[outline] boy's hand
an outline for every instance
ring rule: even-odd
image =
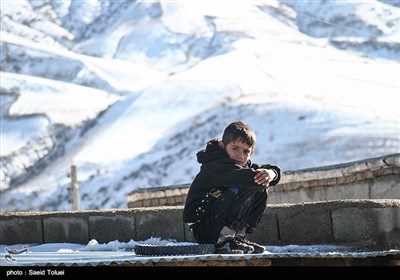
[[[267,169],[259,169],[255,170],[257,173],[254,178],[255,182],[260,185],[265,186],[269,186],[269,183],[274,180],[275,176],[275,172],[271,170]]]

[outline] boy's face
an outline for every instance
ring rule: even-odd
[[[234,141],[231,142],[226,145],[225,149],[227,153],[231,159],[236,161],[237,164],[241,165],[245,165],[245,164],[250,158],[254,151],[253,147],[252,147],[238,139]]]

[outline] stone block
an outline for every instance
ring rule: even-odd
[[[309,181],[303,181],[301,182],[300,183],[300,187],[303,188],[308,188],[309,186]]]
[[[268,213],[268,208],[262,217],[259,224],[254,232],[248,236],[250,240],[258,243],[264,245],[276,245],[280,243],[279,235],[279,231],[278,227],[277,218],[276,214],[270,213]]]
[[[304,180],[309,181],[314,180],[318,180],[322,178],[325,178],[325,171],[323,170],[312,170],[314,171],[302,172],[301,177],[301,181]]]
[[[356,176],[354,175],[349,175],[345,177],[345,183],[348,184],[352,183],[356,181]]]
[[[339,186],[340,185],[345,183],[345,177],[341,176],[342,177],[338,177],[336,178],[336,182]]]
[[[383,160],[386,165],[391,166],[400,166],[400,154],[395,154],[393,155],[385,156]]]
[[[286,208],[284,212],[282,211],[278,213],[278,225],[282,244],[328,244],[332,242],[333,238],[333,233],[331,229],[331,219],[329,210],[325,209],[322,207],[303,207],[301,204],[290,208]]]
[[[150,207],[151,206],[150,201],[151,200],[144,200],[143,203],[143,207]]]
[[[178,196],[182,194],[181,193],[180,189],[166,189],[165,192],[165,196],[168,197]]]
[[[322,179],[318,180],[318,186],[322,187],[334,185],[336,184],[336,178],[325,178],[327,179]]]
[[[385,166],[385,162],[384,164],[382,157],[381,159],[373,160],[371,160],[367,162],[366,163],[370,171],[371,170],[377,170]]]
[[[129,242],[131,239],[135,241],[135,219],[133,215],[128,215],[124,215],[106,216],[90,216],[89,219],[90,239],[96,239],[100,243],[106,243],[117,240],[121,242]]]
[[[309,187],[314,187],[318,186],[319,182],[318,180],[312,180],[310,181],[309,182]]]
[[[160,206],[164,206],[167,205],[167,199],[165,198],[160,198]]]
[[[136,220],[136,236],[137,240],[146,240],[152,237],[159,237],[163,239],[173,239],[181,242],[185,240],[184,233],[184,228],[182,220],[182,207],[178,208],[163,207],[158,207],[156,208],[152,208],[145,211],[138,212],[135,214]]]
[[[164,191],[156,191],[152,192],[148,192],[148,199],[153,199],[162,198],[166,197],[166,192]]]
[[[88,222],[86,217],[73,216],[71,217],[62,216],[62,217],[57,216],[57,217],[43,217],[43,223],[44,243],[70,243],[87,244],[89,240],[89,227]]]
[[[175,197],[175,202],[177,205],[180,204],[182,205],[183,203],[183,199],[182,195],[180,196]]]
[[[351,208],[337,209],[332,212],[332,217],[333,229],[335,240],[341,243],[362,244],[365,246],[393,248],[400,248],[400,207],[388,207],[386,208]]]
[[[150,206],[152,207],[156,206],[160,206],[160,203],[158,198],[154,198],[150,199]]]
[[[21,244],[38,243],[43,243],[43,239],[42,220],[40,217],[23,217],[7,218],[2,217],[0,221],[0,244],[5,245]]]
[[[135,208],[142,207],[144,206],[143,201],[136,201],[134,202],[128,202],[128,208]]]
[[[368,171],[369,169],[366,162],[358,162],[344,168],[342,172],[345,175],[350,175],[361,172]]]

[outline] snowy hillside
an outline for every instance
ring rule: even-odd
[[[251,125],[258,136],[253,162],[278,164],[285,171],[346,162],[400,152],[400,1],[326,1],[320,0],[298,1],[232,1],[111,1],[2,0],[1,8],[1,211],[50,210],[71,210],[69,194],[71,164],[77,165],[82,209],[126,208],[126,194],[140,188],[190,183],[199,169],[195,154],[212,138],[221,138],[223,130],[230,122],[241,119]]]

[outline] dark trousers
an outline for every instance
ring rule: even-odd
[[[240,190],[237,193],[231,189],[225,190],[219,198],[211,202],[212,204],[202,221],[195,224],[191,227],[194,237],[199,244],[215,244],[219,237],[221,231],[224,226],[227,226],[237,232],[246,228],[255,228],[260,221],[267,204],[267,189],[260,187],[253,187]]]

